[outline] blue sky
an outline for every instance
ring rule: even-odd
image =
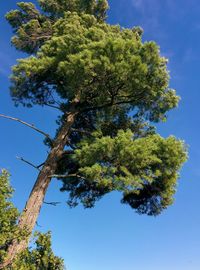
[[[169,66],[171,78],[171,87],[176,89],[181,98],[179,108],[169,113],[168,122],[158,125],[158,130],[164,137],[173,134],[185,140],[189,146],[189,160],[182,170],[175,202],[170,208],[157,218],[136,215],[128,206],[120,205],[120,197],[117,193],[107,196],[98,203],[94,209],[85,210],[81,207],[70,210],[66,204],[66,194],[59,192],[59,182],[53,181],[47,195],[46,201],[61,201],[62,205],[55,207],[44,205],[38,222],[41,227],[37,228],[43,231],[51,230],[53,234],[53,246],[56,253],[64,258],[68,270],[134,270],[200,270],[200,198],[199,194],[200,186],[200,142],[199,138],[200,130],[199,124],[200,76],[200,5],[198,0],[110,0],[109,22],[113,24],[119,24],[124,27],[142,26],[144,30],[144,40],[154,40],[161,46],[161,53],[169,59]],[[37,175],[36,171],[17,160],[16,155],[21,156],[37,164],[42,163],[48,151],[43,144],[43,139],[40,135],[17,123],[6,120],[0,118],[0,167],[8,169],[12,173],[11,181],[16,191],[14,200],[17,206],[22,209]],[[41,127],[49,133],[54,134],[57,112],[48,108],[42,109],[38,107],[31,109],[15,108],[9,96],[9,80],[10,68],[21,55],[10,45],[11,30],[4,18],[5,13],[16,6],[16,0],[10,0],[0,2],[0,112],[17,117]]]

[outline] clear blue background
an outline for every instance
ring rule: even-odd
[[[120,205],[120,194],[114,194],[108,195],[98,203],[94,209],[85,210],[81,207],[70,210],[66,204],[66,195],[59,192],[60,183],[55,180],[51,183],[47,196],[46,201],[62,201],[61,205],[55,207],[44,205],[38,222],[41,227],[36,228],[44,231],[51,230],[53,234],[53,246],[56,253],[64,258],[67,269],[72,270],[167,270],[200,270],[200,195],[200,136],[199,119],[200,95],[199,91],[200,83],[200,4],[198,0],[110,0],[109,22],[127,27],[138,25],[142,26],[144,30],[144,40],[155,40],[161,47],[161,53],[169,59],[169,68],[171,72],[171,87],[175,88],[182,98],[179,108],[169,113],[168,123],[160,124],[158,130],[164,137],[173,134],[185,140],[189,146],[189,160],[182,170],[174,205],[157,218],[136,215],[128,206]],[[18,207],[22,209],[37,175],[36,170],[15,159],[17,154],[39,165],[46,158],[47,150],[43,144],[43,139],[40,135],[17,123],[8,120],[0,119],[0,167],[8,169],[12,175],[12,184],[16,189],[14,201]],[[55,123],[57,112],[48,108],[42,108],[36,107],[32,109],[15,108],[9,96],[9,80],[10,68],[21,55],[10,45],[11,30],[4,18],[5,13],[16,6],[16,0],[0,1],[0,112],[17,117],[34,124],[53,135],[56,127]]]

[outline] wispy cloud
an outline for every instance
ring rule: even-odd
[[[153,37],[151,38],[160,37],[164,37],[165,35],[161,28],[159,20],[160,13],[161,7],[162,9],[162,4],[160,0],[132,0],[131,2],[133,7],[140,15],[140,23],[146,32],[147,32]]]
[[[143,12],[146,12],[147,10],[151,12],[154,11],[154,12],[159,10],[160,6],[160,1],[158,0],[132,0],[132,2],[133,6]]]
[[[142,10],[144,9],[144,0],[133,0],[132,3],[135,8]]]
[[[180,23],[180,21],[184,22],[185,17],[191,9],[195,10],[197,9],[199,5],[197,5],[197,0],[189,1],[183,1],[183,3],[181,6],[181,1],[167,0],[162,1],[160,0],[131,0],[131,3],[134,9],[140,14],[141,18],[141,23],[145,29],[145,31],[151,32],[154,36],[165,37],[166,34],[163,28],[162,22],[165,17],[169,20],[174,23]]]
[[[199,0],[183,1],[165,0],[166,2],[166,6],[169,18],[170,16],[173,21],[181,22],[179,21],[184,20],[186,15],[191,14],[191,11],[199,11]]]
[[[184,8],[182,8],[181,1],[167,0],[163,1],[159,0],[132,0],[132,4],[134,7],[142,12],[154,14],[156,14],[160,13],[161,10],[165,10],[167,15],[173,17],[177,19],[184,16],[190,9],[194,9],[198,8],[197,3],[198,5],[198,0],[188,1],[183,1]]]

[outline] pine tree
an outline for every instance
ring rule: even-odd
[[[6,255],[9,244],[12,240],[14,238],[18,240],[22,239],[27,236],[24,231],[20,231],[17,225],[17,220],[19,215],[19,211],[17,209],[11,201],[13,193],[13,189],[10,185],[8,172],[6,170],[2,170],[0,174],[0,263],[3,262]],[[60,258],[54,255],[51,246],[51,235],[49,232],[44,234],[37,232],[35,235],[35,248],[27,248],[19,255],[15,259],[12,265],[4,268],[6,270],[64,270],[63,260]]]
[[[6,17],[13,29],[15,35],[12,39],[12,44],[19,50],[28,54],[26,58],[18,60],[18,64],[13,67],[11,95],[16,105],[21,104],[28,107],[36,105],[47,106],[59,109],[61,114],[58,120],[58,128],[54,139],[50,138],[48,134],[38,131],[47,137],[45,141],[50,150],[49,154],[42,167],[19,222],[19,228],[27,228],[31,233],[37,220],[48,185],[53,177],[63,181],[62,191],[67,191],[69,196],[68,204],[72,207],[81,202],[85,207],[92,207],[98,199],[109,192],[118,191],[122,193],[122,203],[128,204],[140,214],[157,215],[172,203],[180,168],[187,157],[186,148],[183,142],[172,136],[168,138],[163,138],[156,132],[155,123],[166,120],[166,113],[178,105],[179,98],[174,90],[169,87],[169,73],[167,67],[167,60],[160,55],[160,50],[155,42],[142,42],[142,30],[139,26],[131,29],[122,28],[118,25],[111,25],[106,22],[106,12],[108,8],[107,0],[38,0],[41,9],[36,8],[32,3],[18,3],[18,9],[9,12]],[[7,260],[2,265],[10,264],[17,253],[25,249],[28,241],[13,241],[9,248]]]

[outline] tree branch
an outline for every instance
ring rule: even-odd
[[[81,176],[76,174],[70,174],[66,175],[52,175],[48,177],[57,178],[66,178],[75,177],[83,179],[85,178]]]
[[[39,167],[35,165],[21,157],[16,156],[17,159],[29,165],[39,171],[40,171]]]
[[[41,163],[41,164],[37,166],[38,169],[44,165],[46,163],[45,162]]]
[[[86,112],[96,110],[100,110],[105,108],[114,106],[119,105],[135,103],[139,101],[144,99],[144,95],[145,91],[146,90],[142,91],[139,95],[135,97],[131,96],[132,95],[125,97],[127,98],[131,98],[128,100],[121,100],[114,102],[114,98],[115,96],[112,97],[110,102],[106,104],[101,104],[103,105],[89,107],[82,110],[80,111],[82,112]]]
[[[76,147],[72,146],[74,145],[72,144],[71,143],[68,139],[67,144],[67,145],[73,149],[71,151],[75,152],[73,151],[76,150]],[[72,152],[71,154],[73,154]],[[69,149],[69,151],[70,151],[70,150]],[[68,154],[69,154],[69,153],[68,152]]]
[[[36,222],[36,225],[41,228],[42,226],[38,224],[40,223]]]
[[[65,150],[63,153],[63,155],[67,155],[74,154],[74,150]]]
[[[30,124],[21,120],[22,119],[16,118],[2,114],[0,114],[0,117],[15,121],[16,121],[22,124],[27,126],[32,129],[38,132],[46,137],[51,140],[50,135],[44,132],[36,127],[32,124]]]
[[[62,112],[63,112],[60,107],[47,103],[41,103],[43,104],[39,104],[42,105],[47,106],[58,110]]]
[[[131,103],[132,101],[130,100],[128,101],[124,101],[114,102],[116,103],[112,102],[109,102],[109,103],[98,106],[95,106],[87,108],[81,111],[84,112],[95,110],[98,110],[113,106],[118,105]]]
[[[44,201],[43,203],[48,205],[57,206],[59,204],[61,204],[61,202],[46,202]]]
[[[92,135],[91,132],[79,129],[71,128],[71,131],[74,132],[88,135]]]
[[[39,36],[35,36],[31,35],[33,36],[28,37],[35,40],[48,39],[52,37],[52,35],[45,35],[41,36],[43,35]]]

